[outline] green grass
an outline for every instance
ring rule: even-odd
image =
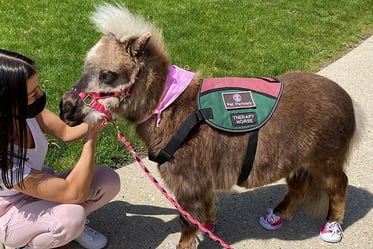
[[[201,71],[203,77],[238,76],[273,76],[290,70],[317,71],[322,67],[336,59],[355,46],[373,32],[373,0],[367,0],[251,0],[192,0],[183,2],[167,0],[127,0],[126,4],[133,12],[142,15],[162,29],[167,47],[173,64],[181,66],[187,65],[194,71]],[[59,101],[63,93],[80,77],[83,61],[86,53],[97,41],[100,37],[91,23],[89,17],[95,6],[102,1],[88,0],[81,1],[71,0],[58,1],[54,0],[0,0],[0,47],[19,52],[35,59],[40,76],[40,83],[48,97],[48,108],[57,113]],[[122,144],[117,141],[113,127],[107,127],[100,136],[97,152],[97,163],[118,167],[133,160]],[[62,169],[72,167],[80,154],[81,143],[67,145],[51,139],[57,146],[50,146],[46,164]],[[134,134],[132,127],[123,121],[119,124],[128,139],[143,156],[146,149]]]

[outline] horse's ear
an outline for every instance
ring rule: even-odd
[[[135,57],[144,52],[149,41],[151,37],[151,33],[149,32],[148,32],[136,38],[131,39],[128,43],[127,46],[127,50],[130,55]]]

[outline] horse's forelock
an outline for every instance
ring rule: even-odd
[[[136,16],[131,13],[124,5],[113,5],[105,3],[96,7],[96,11],[92,15],[91,19],[96,26],[99,31],[105,35],[112,34],[119,40],[122,41],[128,40],[128,39],[133,37],[137,37],[147,32],[154,31],[150,24],[146,23],[144,19],[140,16]]]

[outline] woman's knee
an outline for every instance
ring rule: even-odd
[[[69,204],[62,204],[59,209],[63,209],[58,215],[58,222],[52,232],[53,233],[53,237],[58,238],[63,241],[70,241],[74,239],[80,235],[83,230],[86,223],[86,218],[85,209],[81,205]]]

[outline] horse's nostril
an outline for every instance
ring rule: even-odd
[[[66,105],[62,106],[61,112],[66,113],[64,114],[68,114],[72,112],[73,108],[71,104],[64,104]]]
[[[74,115],[75,109],[74,104],[70,101],[72,100],[62,99],[60,102],[59,106],[60,112],[60,118],[65,121],[68,119],[72,118]]]

